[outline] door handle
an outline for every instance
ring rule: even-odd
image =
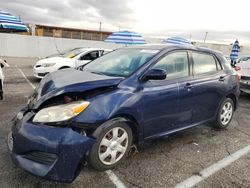
[[[192,87],[192,84],[188,83],[187,82],[185,86],[184,87],[188,90],[186,91],[191,91]]]
[[[219,79],[219,81],[224,82],[225,80],[225,76],[220,76]]]

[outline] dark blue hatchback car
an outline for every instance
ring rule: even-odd
[[[78,70],[72,69],[62,70],[48,75],[43,79],[30,98],[27,106],[20,111],[14,119],[14,124],[8,138],[8,144],[13,162],[25,170],[35,175],[51,180],[71,182],[78,174],[82,166],[86,162],[99,171],[109,169],[120,163],[127,155],[132,144],[141,144],[146,141],[209,122],[218,128],[225,128],[229,125],[237,105],[239,93],[239,79],[236,73],[230,66],[221,54],[212,50],[181,45],[141,45],[143,46],[130,47],[117,50],[95,60]]]

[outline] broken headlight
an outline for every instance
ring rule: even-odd
[[[33,120],[33,122],[48,123],[55,122],[59,122],[68,120],[76,116],[87,108],[90,103],[87,101],[76,101],[74,102],[73,102],[61,105],[50,107],[45,108],[39,111],[35,116]]]

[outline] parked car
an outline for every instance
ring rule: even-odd
[[[3,89],[4,75],[2,69],[3,68],[6,66],[8,67],[8,65],[6,61],[7,60],[4,60],[0,59],[0,100],[3,100]]]
[[[70,68],[76,68],[89,62],[101,56],[105,53],[110,51],[112,50],[108,50],[93,48],[76,48],[71,51],[68,51],[63,54],[61,54],[58,56],[54,56],[40,60],[37,62],[33,69],[34,75],[34,76],[38,78],[42,78],[47,74],[61,69]]]
[[[250,55],[243,55],[245,56],[241,56],[237,61],[237,63],[240,63],[250,60]]]
[[[250,94],[250,58],[249,60],[238,64],[237,65],[238,70],[241,76],[240,85],[240,90],[243,92]]]
[[[153,139],[166,136],[172,133],[210,122],[215,126],[222,129],[228,127],[236,109],[239,93],[239,81],[236,73],[225,59],[221,53],[207,49],[181,45],[144,45],[119,49],[97,59],[83,67],[82,71],[74,69],[68,69],[50,74],[43,79],[30,98],[27,106],[20,111],[14,120],[14,124],[8,138],[8,144],[13,162],[30,173],[51,180],[72,182],[79,172],[81,165],[87,161],[92,167],[98,170],[106,170],[117,166],[127,155],[132,144],[140,144]]]

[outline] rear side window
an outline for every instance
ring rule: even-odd
[[[217,71],[217,67],[215,58],[212,55],[203,53],[192,52],[194,66],[193,69],[195,75],[200,74],[208,73]]]
[[[178,51],[180,52],[174,52],[170,54],[167,55],[156,63],[152,68],[164,69],[167,73],[167,80],[171,79],[175,79],[185,77],[189,75],[189,68],[187,52],[183,51]]]
[[[91,61],[94,60],[99,57],[99,51],[93,51],[81,57],[81,60],[87,60]]]

